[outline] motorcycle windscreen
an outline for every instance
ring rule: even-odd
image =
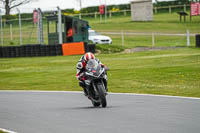
[[[93,60],[89,60],[86,67],[86,70],[93,73],[94,76],[99,76],[100,74],[101,67],[96,60],[92,59]]]

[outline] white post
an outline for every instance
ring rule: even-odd
[[[19,14],[19,27],[20,39],[20,45],[22,45],[22,36],[21,23],[21,14],[19,9],[17,7],[17,10]]]
[[[125,9],[124,12],[124,16],[128,15],[127,14]]]
[[[155,7],[155,15],[157,12],[157,7]]]
[[[124,46],[124,32],[125,31],[121,30],[121,34],[122,42],[122,46]]]
[[[187,11],[186,6],[186,4],[184,4],[184,12],[186,12]]]
[[[82,0],[79,0],[80,4],[79,2],[80,6],[80,12],[82,8]]]
[[[59,40],[59,44],[63,44],[62,31],[62,16],[61,11],[59,7],[57,7],[58,9],[58,26]]]
[[[100,14],[100,24],[102,21],[102,14]]]
[[[107,20],[107,9],[106,0],[105,1],[105,23]]]
[[[1,35],[1,44],[3,47],[3,33],[2,20],[1,9],[0,11],[0,23]]]
[[[95,12],[95,20],[97,17],[97,12]]]
[[[190,33],[188,29],[187,31],[187,45],[189,48],[190,44]]]
[[[42,15],[42,12],[40,8],[38,8],[37,12],[38,10],[38,42],[39,44],[43,44],[44,42],[43,29]]]
[[[152,34],[152,47],[156,46],[155,45],[155,37],[153,32]]]
[[[82,19],[81,12],[79,15],[79,19]]]
[[[13,35],[12,24],[10,24],[10,38],[12,42],[13,40]]]
[[[112,12],[110,10],[109,15],[109,17],[112,18]]]
[[[169,13],[171,13],[171,6],[169,6]]]

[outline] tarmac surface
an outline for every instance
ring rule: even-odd
[[[107,99],[108,106],[105,108],[94,108],[89,100],[82,93],[74,92],[43,92],[15,91],[11,92],[7,91],[0,91],[0,128],[2,128],[14,131],[18,133],[200,133],[200,99],[185,98],[177,97],[154,96],[150,95],[108,94]]]

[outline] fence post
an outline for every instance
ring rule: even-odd
[[[186,4],[184,4],[184,12],[186,12]]]
[[[100,14],[100,24],[102,21],[102,14]]]
[[[59,44],[62,44],[63,43],[62,32],[62,15],[61,10],[58,6],[57,8],[58,10],[58,26],[59,40]]]
[[[155,13],[157,13],[157,7],[155,7]]]
[[[171,6],[169,6],[169,13],[171,13]]]
[[[112,18],[112,12],[110,10],[109,14],[109,18]]]
[[[22,36],[21,23],[21,14],[19,9],[17,7],[17,10],[19,14],[19,27],[20,39],[20,45],[22,45]]]
[[[2,20],[1,9],[0,11],[0,23],[1,35],[1,44],[3,47],[3,33]]]
[[[125,31],[121,30],[121,34],[122,42],[122,46],[124,46],[124,32]]]
[[[42,12],[40,8],[38,8],[38,42],[39,44],[43,44],[44,43],[43,34],[43,27],[42,16]]]
[[[124,16],[128,15],[127,14],[125,9],[124,12]]]
[[[80,12],[79,17],[80,20],[82,17]]]
[[[187,31],[187,45],[189,48],[190,44],[190,33],[188,29]]]
[[[95,12],[95,20],[97,17],[97,12]]]
[[[152,47],[156,46],[155,45],[155,36],[153,32],[152,34]]]
[[[12,42],[13,40],[13,35],[12,24],[10,24],[10,38]]]
[[[105,1],[105,23],[107,20],[107,5],[106,0]]]

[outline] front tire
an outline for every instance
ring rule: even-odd
[[[100,106],[100,102],[98,102],[92,101],[93,106],[95,107],[99,107]]]
[[[107,105],[107,103],[105,93],[103,90],[104,89],[105,91],[105,89],[102,84],[103,83],[98,83],[97,85],[99,96],[102,106],[102,107],[106,107]]]

